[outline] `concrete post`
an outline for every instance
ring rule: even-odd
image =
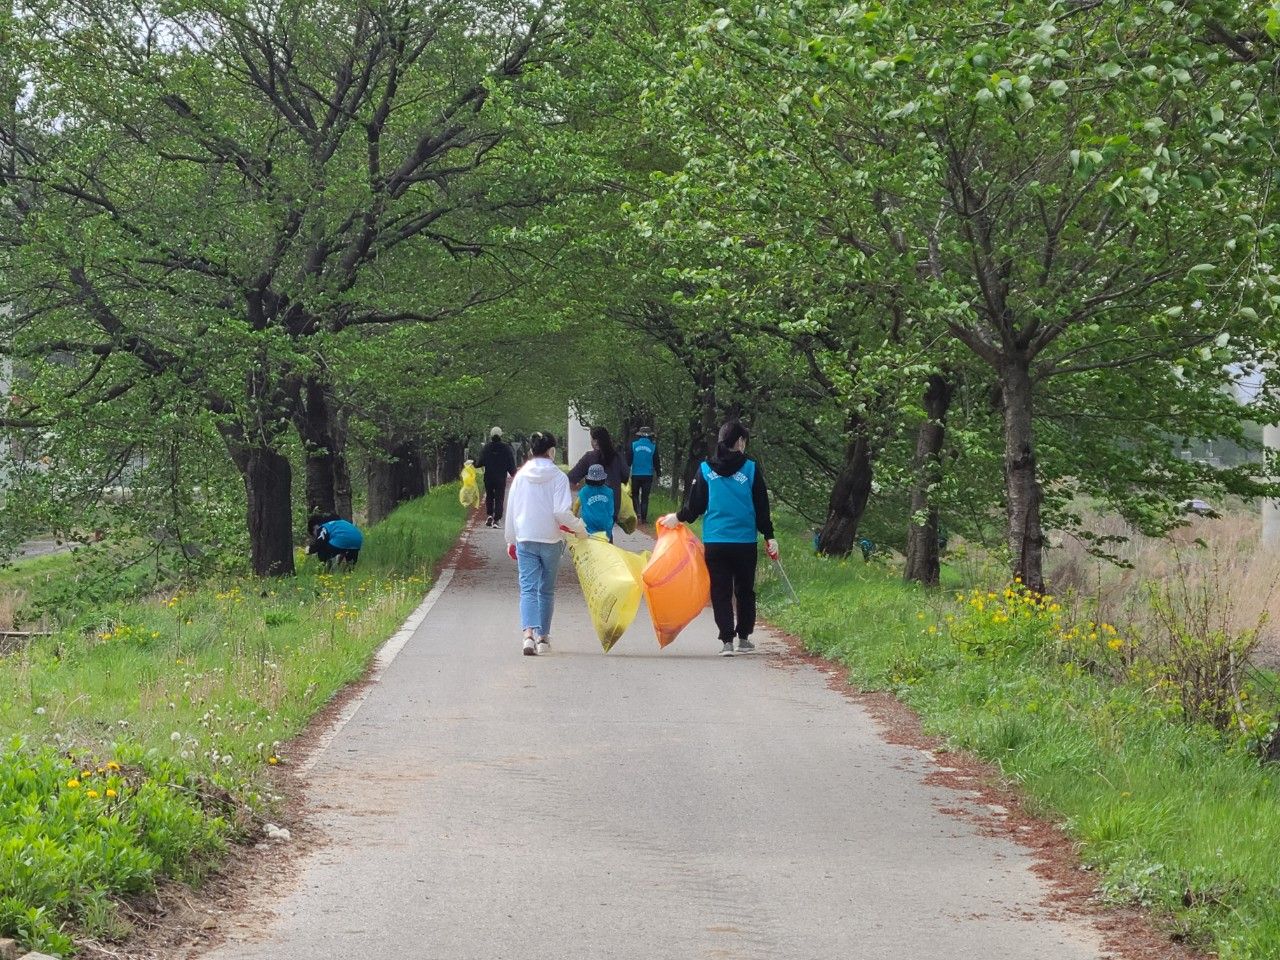
[[[588,414],[571,405],[568,411],[567,430],[564,448],[570,465],[576,464],[581,457],[591,449],[591,443]]]
[[[1280,500],[1264,500],[1262,506],[1262,542],[1265,547],[1280,547]],[[1280,457],[1280,425],[1264,426],[1263,441],[1269,459],[1275,460]]]

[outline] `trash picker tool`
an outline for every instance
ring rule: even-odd
[[[780,558],[774,558],[773,561],[780,576],[787,589],[793,602],[798,603],[798,597],[781,563]]]

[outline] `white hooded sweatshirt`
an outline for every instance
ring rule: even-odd
[[[577,531],[585,531],[583,524],[572,512],[572,496],[567,476],[547,457],[533,457],[517,473],[509,489],[505,513],[505,539],[510,544],[525,541],[556,543],[563,539],[562,525]]]

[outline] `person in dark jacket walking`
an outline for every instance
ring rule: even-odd
[[[756,649],[749,638],[754,631],[756,612],[755,575],[758,562],[758,537],[764,535],[768,556],[775,560],[778,555],[766,483],[758,464],[744,454],[750,433],[742,423],[733,419],[720,429],[715,455],[703,463],[690,486],[686,501],[677,514],[664,515],[659,522],[670,529],[704,516],[703,539],[710,582],[711,601],[724,656],[734,656],[734,636],[738,638],[737,653],[750,653]]]
[[[660,462],[657,446],[650,428],[644,427],[637,432],[637,437],[630,445],[630,461],[632,498],[638,522],[642,524],[648,524],[648,510],[651,491],[656,477],[660,476]]]
[[[588,471],[592,465],[598,464],[604,468],[606,472],[608,486],[612,489],[614,496],[614,520],[617,521],[622,499],[621,485],[629,481],[630,472],[624,458],[615,447],[607,429],[601,426],[591,428],[592,449],[582,456],[574,467],[569,471],[568,478],[571,484],[576,485],[580,484],[586,479]]]
[[[501,428],[496,426],[490,430],[490,438],[481,451],[479,462],[484,471],[484,479],[486,498],[486,527],[495,527],[500,525],[503,519],[505,494],[508,478],[514,476],[516,471],[516,461],[514,452],[509,444],[503,441]]]

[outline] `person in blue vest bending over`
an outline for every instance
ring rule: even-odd
[[[307,552],[315,555],[327,568],[332,568],[335,562],[355,566],[364,540],[362,532],[352,523],[333,514],[317,516],[311,520],[311,529],[312,539],[307,548]]]
[[[721,656],[734,656],[734,636],[738,638],[737,653],[750,653],[756,649],[749,638],[754,631],[756,611],[755,577],[758,560],[758,537],[763,534],[770,559],[777,559],[778,555],[766,484],[760,467],[745,454],[749,431],[740,421],[732,420],[720,429],[715,455],[703,463],[691,484],[683,507],[675,514],[669,514],[658,520],[664,527],[673,528],[703,516],[703,539],[710,580],[711,603],[722,646]]]
[[[613,489],[608,484],[608,475],[606,469],[599,464],[593,464],[588,468],[584,485],[579,491],[579,513],[589,535],[604,532],[612,544],[616,512]]]
[[[649,427],[643,427],[637,431],[637,437],[631,444],[631,481],[632,499],[638,522],[642,524],[648,524],[648,511],[651,491],[656,477],[660,475],[660,463],[656,442]]]

